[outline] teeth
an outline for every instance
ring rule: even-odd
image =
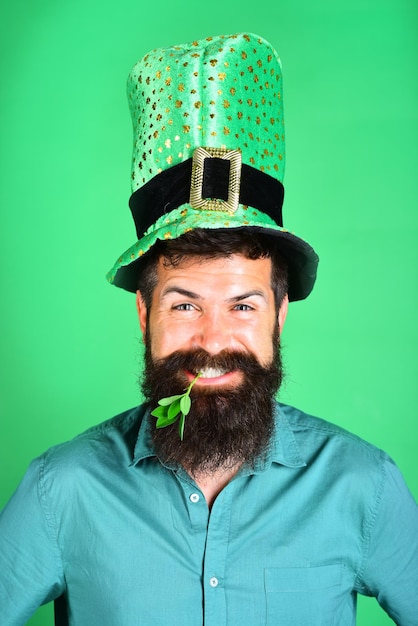
[[[226,373],[226,370],[213,368],[205,368],[201,370],[200,369],[202,378],[214,378],[219,377]]]

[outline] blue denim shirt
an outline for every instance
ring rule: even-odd
[[[153,452],[144,405],[118,416],[49,451],[34,462],[0,518],[0,623],[4,626],[22,626],[40,604],[56,599],[57,624],[76,626],[161,626],[177,624],[184,626],[263,626],[351,626],[355,623],[356,593],[373,595],[399,626],[418,625],[418,509],[395,465],[383,452],[340,428],[281,404],[277,409],[276,431],[267,456],[250,468],[245,466],[217,497],[211,510],[193,480],[183,471],[161,465]]]

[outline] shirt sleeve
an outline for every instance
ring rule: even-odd
[[[0,514],[0,623],[4,626],[23,626],[39,606],[60,596],[64,589],[64,579],[61,558],[56,539],[56,526],[47,506],[47,497],[42,488],[42,474],[43,464],[42,458],[33,461],[21,483],[9,502]]]
[[[360,592],[367,595],[373,595],[398,626],[418,626],[418,508],[397,466],[388,458],[383,465],[383,478],[377,498],[377,502],[370,520],[366,555],[360,575]]]

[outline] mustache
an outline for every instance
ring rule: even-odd
[[[174,374],[179,373],[179,370],[187,370],[196,375],[203,369],[211,368],[224,370],[226,371],[243,370],[250,375],[259,372],[261,365],[253,353],[240,351],[224,350],[214,355],[209,354],[204,349],[195,349],[197,350],[176,351],[164,358],[154,360],[154,365],[158,367],[163,366],[167,373]]]

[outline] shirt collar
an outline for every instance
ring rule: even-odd
[[[265,471],[272,462],[277,463],[292,468],[296,468],[306,466],[306,462],[302,458],[300,450],[295,439],[294,434],[286,417],[280,407],[280,404],[276,404],[275,413],[275,430],[268,450],[266,456],[257,460],[253,469],[257,473]],[[149,419],[150,409],[143,406],[143,417],[140,425],[132,462],[133,465],[146,458],[155,456],[149,425]]]
[[[143,413],[140,425],[137,439],[134,451],[133,459],[131,465],[135,465],[140,461],[146,458],[156,456],[155,453],[149,426],[149,417],[151,409],[146,405],[142,405],[138,410]]]
[[[275,414],[275,431],[272,440],[269,453],[267,458],[267,462],[274,462],[288,467],[295,468],[302,467],[307,465],[302,456],[294,435],[293,431],[279,403],[276,403]]]

